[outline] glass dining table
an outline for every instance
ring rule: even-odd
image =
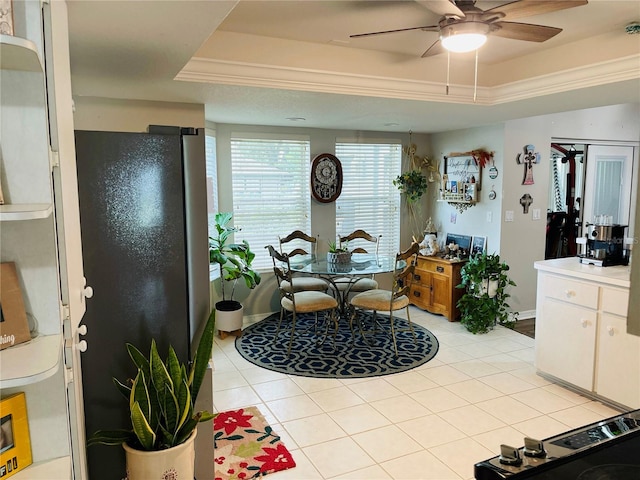
[[[348,297],[354,285],[363,278],[371,278],[372,275],[393,272],[398,268],[404,268],[405,262],[396,265],[396,255],[391,256],[357,253],[353,253],[349,263],[336,263],[328,262],[326,257],[298,256],[290,259],[290,266],[292,270],[315,275],[329,282],[332,286],[339,304],[339,311],[342,316],[348,313]]]

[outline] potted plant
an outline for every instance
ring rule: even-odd
[[[102,430],[95,432],[88,441],[88,446],[100,443],[108,445],[122,445],[126,452],[127,480],[146,480],[150,478],[193,478],[195,455],[194,444],[197,424],[212,419],[213,415],[206,411],[195,412],[194,407],[212,352],[215,314],[212,310],[201,337],[190,368],[180,363],[171,345],[165,362],[161,359],[155,341],[151,341],[150,353],[147,358],[132,344],[126,344],[129,355],[137,369],[135,379],[122,382],[113,377],[113,382],[128,402],[132,427],[127,430]]]
[[[345,243],[339,246],[334,240],[329,243],[329,250],[327,254],[327,262],[330,264],[348,264],[351,260],[351,253],[348,249],[348,245],[349,244]]]
[[[218,263],[220,271],[222,300],[215,303],[217,328],[223,338],[227,332],[233,332],[237,335],[241,334],[243,314],[243,305],[234,299],[235,288],[239,279],[243,278],[248,289],[253,289],[260,283],[261,277],[259,273],[251,268],[252,262],[255,257],[246,240],[241,243],[229,243],[229,237],[241,229],[228,225],[232,218],[232,213],[218,213],[215,217],[216,236],[209,237],[209,245],[210,263]],[[225,287],[226,282],[231,282],[231,292],[227,299]]]
[[[419,170],[411,170],[396,177],[393,181],[393,185],[397,186],[401,193],[404,193],[408,202],[411,203],[417,202],[427,190],[428,184],[427,177]]]
[[[516,286],[506,273],[509,269],[508,265],[501,260],[498,254],[487,254],[483,252],[470,256],[467,263],[461,268],[461,284],[456,288],[465,288],[466,292],[460,299],[457,304],[461,312],[461,322],[471,333],[486,333],[497,323],[512,329],[518,314],[508,312],[509,306],[506,300],[511,296],[504,290],[509,286]]]

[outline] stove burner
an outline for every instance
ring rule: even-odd
[[[576,480],[636,480],[640,478],[640,466],[633,465],[613,464],[601,465],[590,468],[581,473]]]

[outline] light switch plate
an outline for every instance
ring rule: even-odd
[[[535,220],[540,220],[541,211],[538,207],[538,209],[532,209],[532,219]]]
[[[513,222],[514,220],[514,211],[508,210],[506,210],[505,213],[505,222]]]

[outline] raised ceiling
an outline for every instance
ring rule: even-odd
[[[487,124],[540,114],[619,103],[640,102],[640,35],[626,35],[624,26],[640,19],[640,0],[590,0],[588,5],[517,20],[562,28],[563,32],[546,42],[536,43],[492,37],[478,53],[478,86],[474,101],[474,54],[458,54],[450,58],[449,92],[447,96],[447,55],[421,59],[422,53],[438,38],[435,32],[414,31],[356,39],[349,38],[349,34],[436,24],[440,17],[416,1],[159,1],[104,1],[68,0],[73,95],[206,104],[206,119],[220,123],[285,125],[356,130],[434,132]],[[477,7],[488,9],[508,2],[477,1]]]

